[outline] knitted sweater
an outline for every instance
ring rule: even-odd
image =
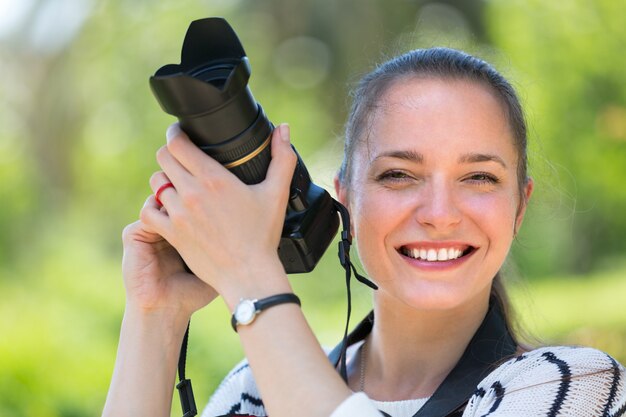
[[[463,417],[491,416],[489,417],[555,416],[588,417],[592,416],[613,417],[626,416],[626,369],[608,355],[593,348],[556,346],[540,348],[508,360],[489,374],[479,383],[464,412]],[[213,417],[231,415],[262,417],[267,416],[250,368],[247,361],[243,361],[227,375],[204,410],[202,417]],[[362,393],[356,393],[343,402],[330,417],[381,417],[380,408],[393,417],[412,416],[426,400],[387,402],[382,403],[371,400]],[[410,410],[412,403],[417,408]]]

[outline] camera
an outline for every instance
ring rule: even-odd
[[[251,73],[251,67],[242,45],[232,27],[223,18],[207,18],[191,22],[182,45],[181,64],[169,64],[162,67],[150,78],[150,85],[153,93],[164,111],[178,118],[181,128],[199,148],[232,172],[245,184],[255,184],[264,180],[271,158],[269,143],[274,127],[252,95],[248,83]],[[339,218],[334,201],[327,191],[313,183],[303,162],[299,155],[290,186],[289,201],[278,251],[279,257],[287,273],[300,273],[312,271],[338,231]]]

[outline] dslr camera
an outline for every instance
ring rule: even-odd
[[[232,172],[246,184],[255,184],[264,180],[271,157],[269,144],[274,127],[265,114],[262,107],[254,98],[248,86],[251,68],[242,45],[232,27],[223,18],[207,18],[191,22],[183,43],[180,64],[169,64],[162,67],[150,78],[150,86],[157,100],[164,111],[178,118],[181,128],[199,148]],[[312,271],[338,230],[339,218],[334,201],[326,190],[314,184],[299,154],[290,186],[290,195],[278,252],[286,273],[300,273]]]

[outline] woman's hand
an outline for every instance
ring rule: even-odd
[[[176,251],[169,243],[140,220],[127,226],[123,233],[124,252],[122,268],[127,295],[127,307],[140,312],[149,313],[164,313],[169,315],[173,318],[180,317],[185,324],[193,312],[205,306],[217,296],[216,292],[204,282],[185,270],[184,263]],[[142,218],[148,210],[158,210],[158,205],[155,200],[154,196],[149,196],[142,210]]]
[[[271,148],[272,159],[265,180],[259,184],[247,185],[217,162],[204,153],[174,124],[168,130],[168,143],[157,152],[157,159],[163,171],[154,174],[150,182],[155,193],[164,183],[172,182],[175,187],[166,189],[159,195],[165,211],[150,206],[142,212],[142,221],[175,247],[192,271],[201,279],[219,292],[231,306],[242,296],[259,297],[290,289],[277,253],[286,209],[290,183],[296,163],[296,156],[289,143],[289,131],[286,125],[279,126],[273,133]],[[274,277],[274,282],[270,282],[267,277]]]
[[[185,330],[192,313],[209,303],[217,294],[209,285],[186,271],[183,262],[175,249],[147,224],[141,220],[126,227],[123,233],[124,253],[122,267],[127,296],[126,309],[121,329],[115,368],[102,417],[159,416],[169,416],[177,363]],[[160,211],[154,196],[149,196],[141,212],[141,218],[146,217],[146,212]]]
[[[277,252],[285,216],[290,184],[297,159],[290,145],[288,127],[283,125],[274,130],[271,146],[272,158],[265,180],[259,184],[247,185],[193,144],[177,125],[172,125],[168,131],[168,144],[157,152],[157,159],[163,170],[153,175],[150,182],[154,191],[163,190],[159,195],[163,208],[148,204],[142,212],[141,220],[152,232],[162,236],[173,246],[196,276],[216,290],[232,310],[240,298],[260,298],[292,291]],[[237,330],[265,404],[270,415],[301,415],[314,416],[329,415],[351,392],[331,365],[297,305],[290,303],[275,306],[263,312],[250,325],[239,326]],[[162,188],[170,181],[175,187]],[[291,395],[285,399],[287,390]]]

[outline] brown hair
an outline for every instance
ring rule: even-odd
[[[484,86],[495,95],[500,102],[511,131],[518,157],[517,174],[520,203],[520,209],[526,201],[525,187],[528,183],[527,140],[527,127],[521,104],[513,87],[496,69],[483,60],[460,51],[447,48],[431,48],[414,50],[387,61],[362,78],[352,95],[353,102],[346,126],[345,137],[344,158],[338,176],[342,185],[348,187],[350,183],[351,163],[354,152],[360,142],[364,140],[379,101],[392,85],[401,80],[409,78],[434,78],[474,82]],[[499,272],[494,278],[490,295],[501,305],[508,326],[515,340],[519,344],[512,327],[513,322],[510,303]]]

